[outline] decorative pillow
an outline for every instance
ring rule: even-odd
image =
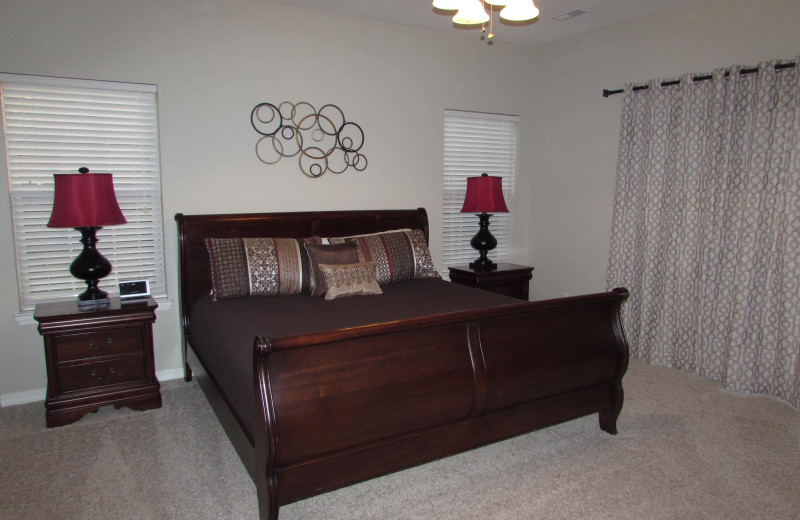
[[[412,279],[427,278],[441,278],[433,264],[432,258],[425,240],[424,232],[418,229],[412,230],[403,229],[373,234],[329,239],[330,243],[354,242],[358,244],[359,262],[375,261],[377,270],[377,280],[379,284],[389,284]]]
[[[325,294],[325,300],[330,300],[359,295],[377,295],[383,293],[376,280],[376,263],[371,261],[362,263],[336,265],[320,264],[320,270],[325,284],[328,288]]]
[[[319,296],[325,294],[327,290],[324,280],[319,267],[320,264],[336,265],[345,264],[353,264],[359,262],[357,244],[349,242],[336,244],[308,244],[306,248],[311,261],[312,269],[312,296]]]
[[[284,238],[205,238],[205,244],[209,254],[212,288],[211,294],[214,300],[269,295],[288,295],[304,293],[310,293],[312,289],[312,271],[311,264],[306,248],[306,244],[318,244],[322,242],[318,236],[304,239]]]

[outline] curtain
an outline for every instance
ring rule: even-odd
[[[681,77],[679,85],[662,87],[662,80],[651,80],[648,89],[634,91],[631,84],[624,88],[618,165],[607,281],[609,287],[626,286],[632,294],[622,312],[632,355],[654,365],[670,367],[721,382],[725,388],[738,392],[770,394],[800,409],[800,61],[797,66],[775,71],[776,62],[761,63],[756,74],[740,74],[743,67],[715,70],[710,81],[693,82],[691,74]]]

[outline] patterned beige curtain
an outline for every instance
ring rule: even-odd
[[[677,86],[661,87],[661,80],[651,82],[648,89],[634,92],[631,85],[625,86],[615,200],[607,283],[609,287],[626,286],[632,294],[624,309],[624,321],[633,356],[655,365],[671,367],[721,382],[732,391],[771,394],[800,408],[800,61],[797,67],[775,71],[776,62],[762,63],[757,74],[740,74],[741,67],[714,71],[712,80],[693,83],[691,75],[683,76]]]

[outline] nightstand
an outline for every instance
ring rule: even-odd
[[[78,420],[89,412],[96,412],[101,406],[112,405],[142,410],[161,407],[160,385],[155,375],[152,332],[157,304],[153,298],[123,302],[112,297],[110,306],[93,310],[79,310],[76,300],[52,303],[43,303],[36,306],[34,318],[39,324],[38,329],[44,340],[48,382],[45,406],[48,427],[65,425]]]
[[[476,271],[466,266],[449,267],[450,277],[452,282],[518,298],[528,301],[529,291],[529,282],[532,277],[533,267],[501,262],[497,262],[497,269],[489,271]]]

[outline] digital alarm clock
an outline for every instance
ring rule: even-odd
[[[131,281],[120,281],[119,286],[120,298],[124,300],[130,299],[145,298],[150,296],[149,280],[133,280]]]

